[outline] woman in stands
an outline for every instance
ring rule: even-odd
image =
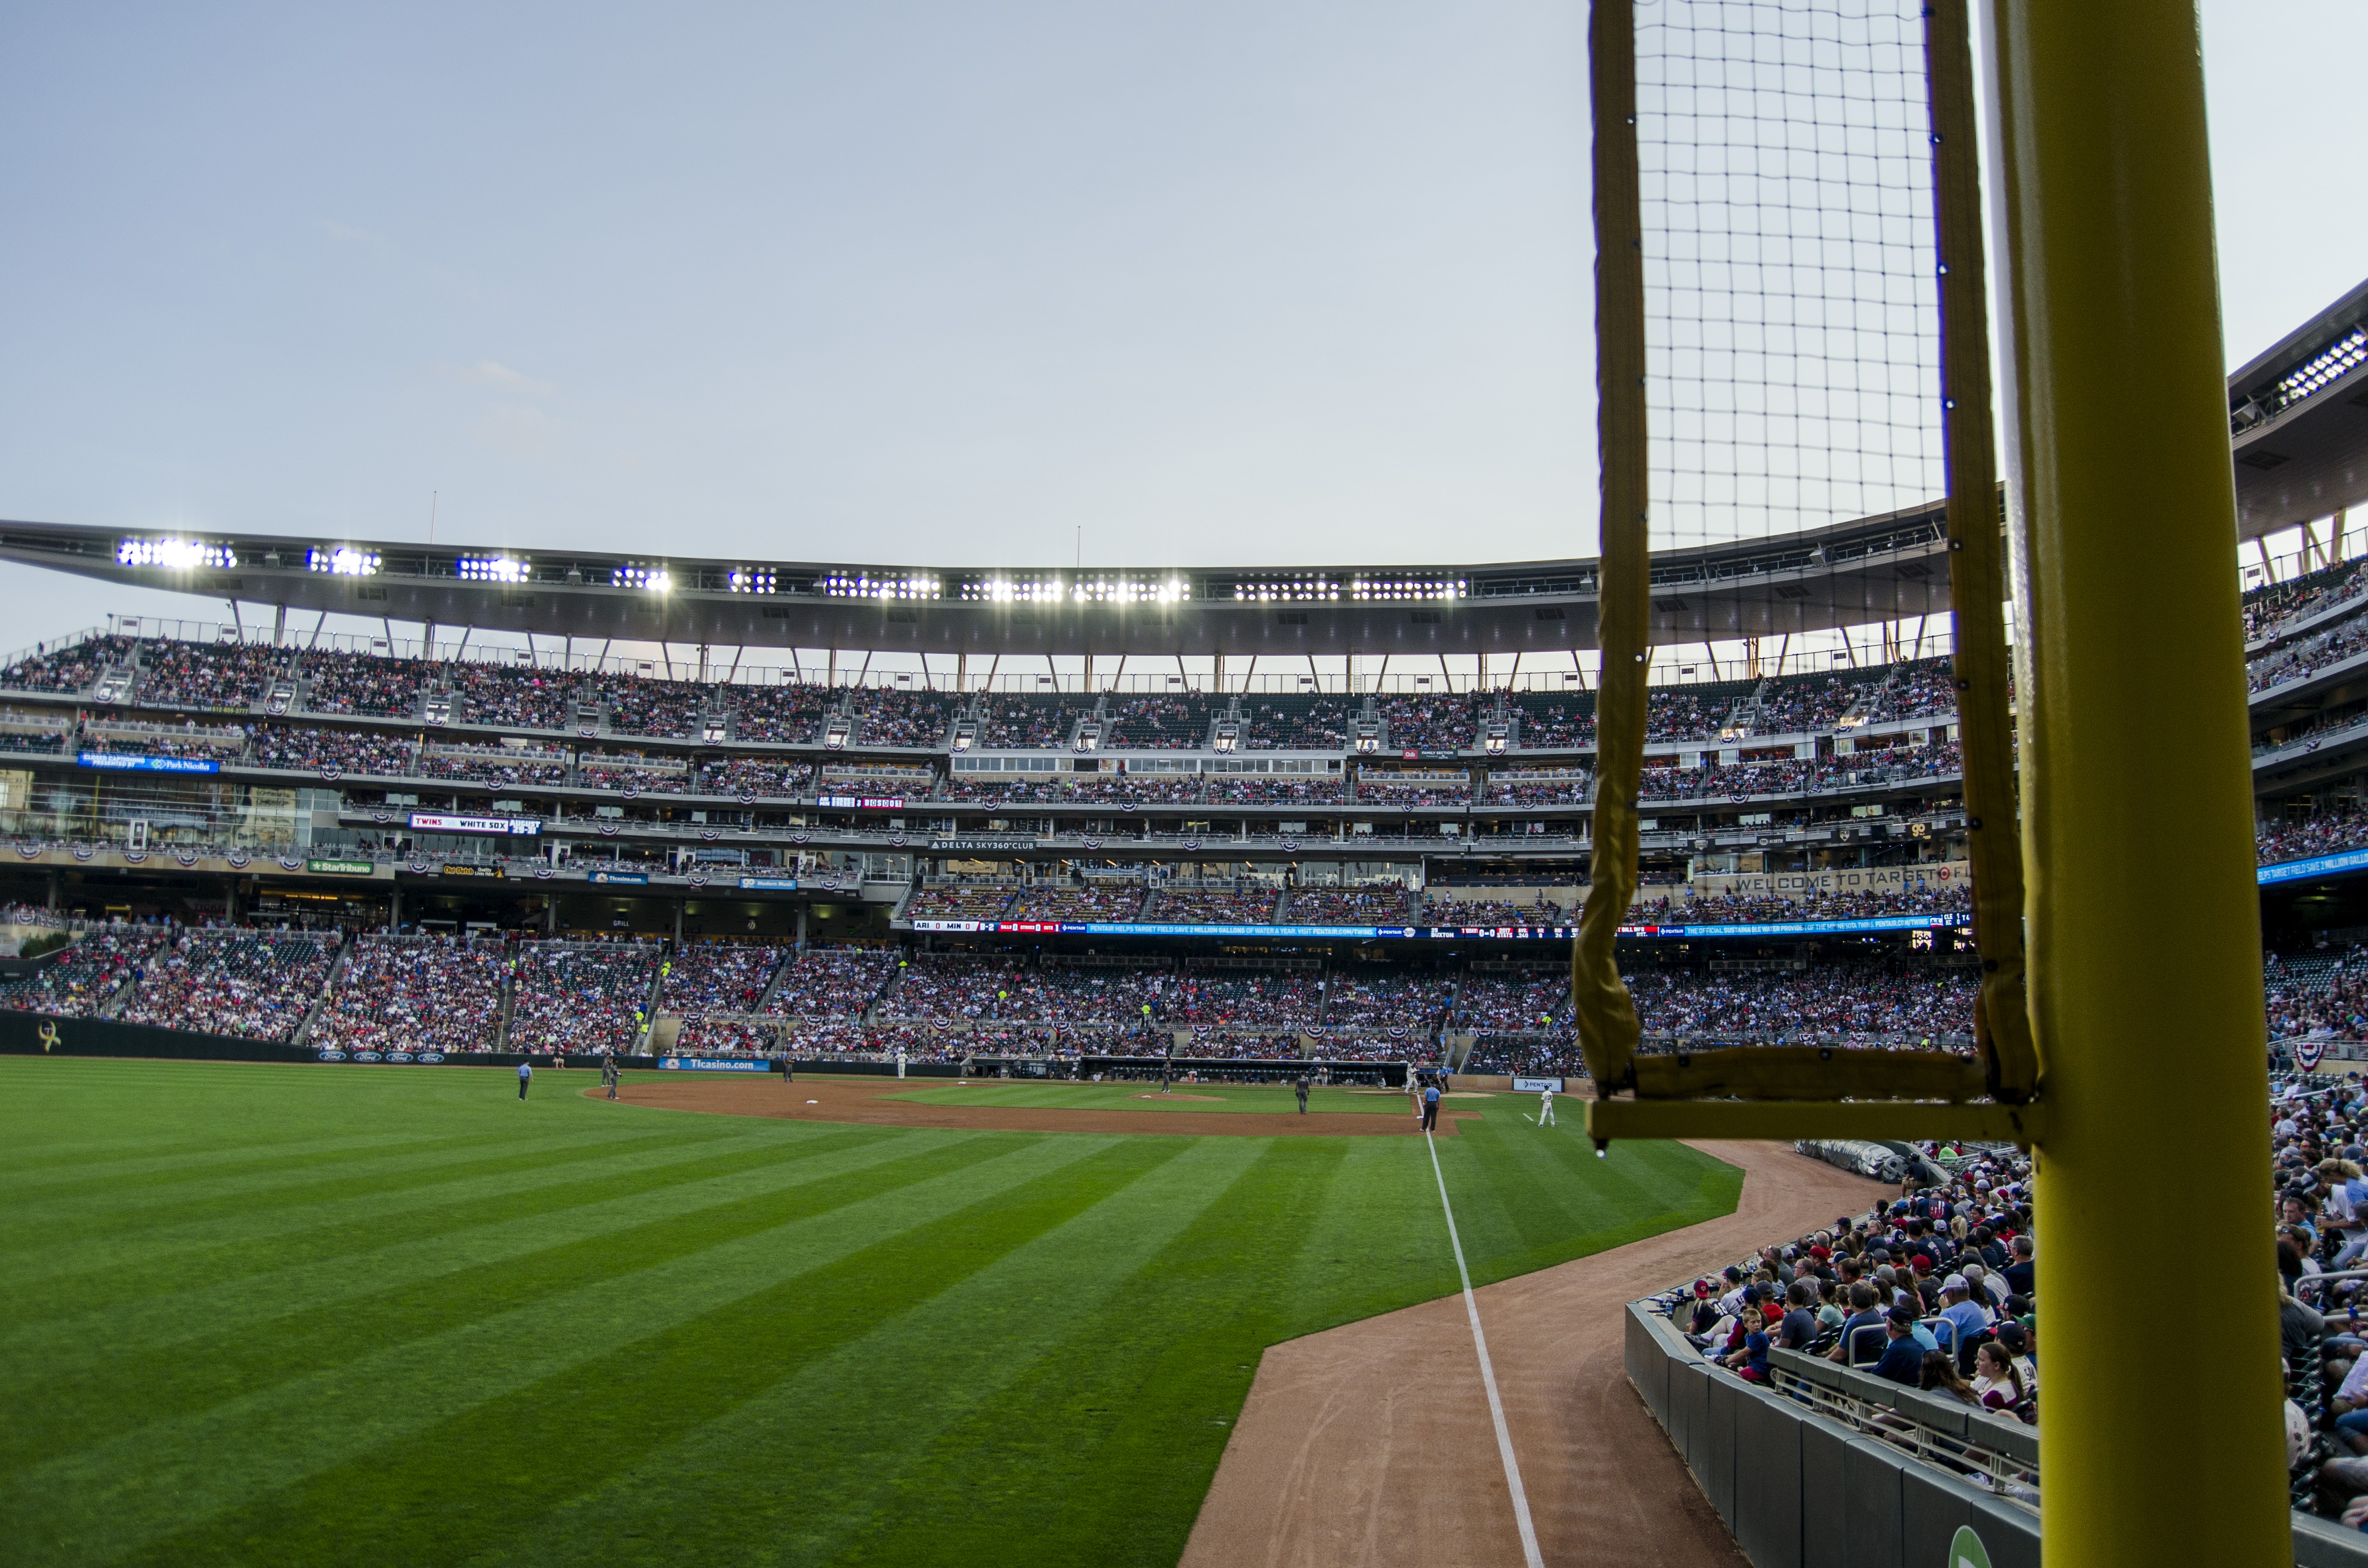
[[[1948,1352],[1934,1350],[1925,1352],[1920,1369],[1919,1387],[1925,1392],[1952,1396],[1968,1406],[1978,1408],[1984,1404],[1983,1397],[1959,1373],[1953,1357]]]
[[[2021,1374],[2007,1348],[1996,1339],[1982,1343],[1976,1350],[1976,1371],[1971,1386],[1983,1408],[2012,1413],[2021,1405],[2028,1393]]]

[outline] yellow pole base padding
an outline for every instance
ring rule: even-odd
[[[1983,1068],[1977,1061],[1941,1051],[1903,1051],[1770,1046],[1723,1049],[1687,1053],[1638,1056],[1632,1063],[1635,1092],[1640,1100],[1732,1097],[1759,1100],[1836,1101],[1845,1099],[1971,1101],[1987,1095]]]
[[[1662,1101],[1611,1099],[1586,1104],[1586,1131],[1600,1143],[1617,1140],[1719,1139],[1758,1141],[1794,1141],[1804,1139],[1936,1140],[2010,1142],[2029,1148],[2044,1131],[2044,1107],[1905,1101]]]

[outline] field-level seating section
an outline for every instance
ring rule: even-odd
[[[153,959],[120,1015],[123,1021],[274,1042],[290,1040],[319,994],[335,953],[332,946],[313,936],[232,930],[186,932]]]
[[[306,1042],[312,1046],[349,1051],[429,1050],[449,1052],[489,1052],[498,1046],[503,994],[511,960],[500,942],[373,936],[359,938],[324,998]]]
[[[656,950],[636,944],[540,944],[525,949],[518,962],[508,1042],[512,1051],[586,1053],[628,1051],[635,1042],[657,964]]]

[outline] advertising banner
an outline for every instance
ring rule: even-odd
[[[1549,1089],[1558,1094],[1565,1092],[1565,1080],[1558,1076],[1517,1076],[1512,1077],[1511,1084],[1513,1092],[1540,1093]]]
[[[864,797],[843,795],[821,795],[816,800],[817,806],[828,808],[902,810],[905,804],[904,797]]]
[[[772,1062],[767,1060],[708,1059],[680,1057],[663,1057],[657,1066],[666,1070],[763,1073],[772,1070]]]
[[[800,885],[796,877],[751,875],[739,876],[737,884],[740,889],[753,891],[796,891]]]
[[[2290,881],[2336,874],[2368,869],[2368,848],[2351,850],[2260,868],[2257,876],[2258,885],[2271,885]]]
[[[588,874],[587,881],[598,884],[619,885],[647,885],[650,880],[648,873],[602,870],[595,870]]]
[[[306,860],[303,867],[307,872],[316,874],[351,875],[369,876],[374,874],[376,868],[373,862],[364,860],[314,859]]]
[[[104,752],[85,751],[78,754],[78,762],[82,767],[110,771],[143,771],[177,774],[217,774],[221,768],[220,761],[210,758],[180,757]]]

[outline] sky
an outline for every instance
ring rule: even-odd
[[[1593,552],[1594,461],[1583,4],[952,5],[9,7],[0,25],[0,517],[142,529],[235,529],[494,545],[950,565],[1255,564],[1513,560]],[[2368,208],[2342,199],[2368,104],[2295,82],[2294,62],[2345,58],[2368,40],[2357,0],[2203,3],[2228,358],[2241,362],[2368,275]],[[130,612],[221,617],[220,605],[0,567],[7,650]]]

